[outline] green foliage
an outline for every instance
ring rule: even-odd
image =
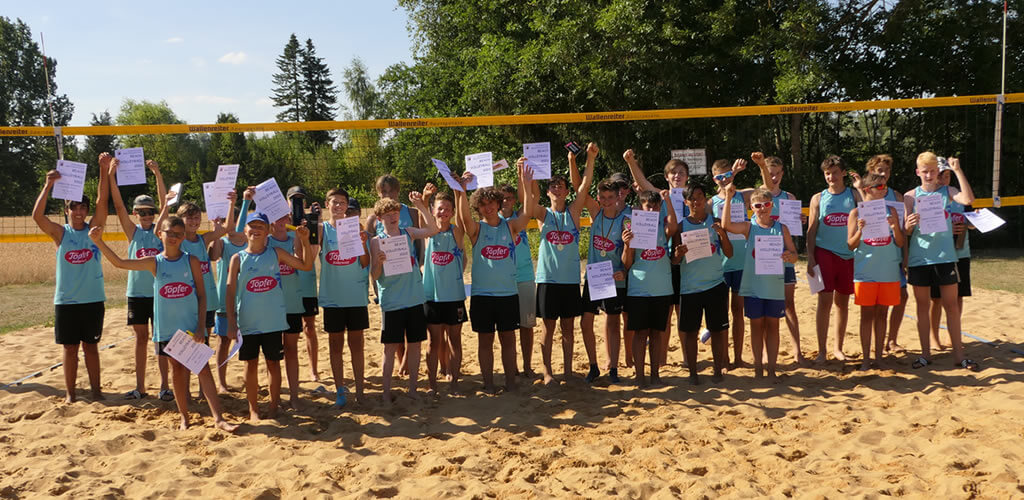
[[[292,33],[283,51],[282,55],[277,58],[276,63],[278,71],[272,78],[274,86],[272,98],[274,106],[284,108],[275,118],[279,121],[290,121],[294,122],[301,121],[303,116],[302,109],[302,78],[299,60],[301,49],[297,36]]]

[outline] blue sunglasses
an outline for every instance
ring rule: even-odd
[[[729,171],[724,173],[715,175],[714,178],[717,181],[723,181],[728,179],[732,177],[733,175],[733,171]]]

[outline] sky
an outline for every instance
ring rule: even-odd
[[[293,32],[303,45],[311,37],[318,54],[330,67],[335,84],[341,90],[342,73],[355,57],[361,58],[374,80],[391,64],[411,61],[411,40],[406,27],[407,15],[393,0],[273,2],[262,1],[234,2],[189,0],[164,3],[113,1],[81,2],[6,2],[0,15],[27,22],[37,43],[42,32],[47,56],[56,59],[57,94],[66,94],[76,108],[70,125],[88,125],[92,115],[108,111],[115,117],[124,99],[166,101],[181,120],[193,124],[213,123],[220,112],[234,112],[241,122],[274,122],[277,111],[270,100],[275,62]]]

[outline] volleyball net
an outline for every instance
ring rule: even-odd
[[[753,150],[782,158],[787,168],[782,185],[805,203],[825,186],[819,166],[824,157],[835,153],[844,159],[847,169],[863,172],[866,161],[875,154],[889,154],[895,159],[890,187],[906,191],[919,183],[914,172],[915,158],[922,150],[959,158],[978,198],[974,208],[991,207],[994,182],[1002,195],[1000,212],[1010,229],[994,232],[972,245],[1024,247],[1021,216],[1024,194],[1024,94],[1006,94],[1001,125],[1002,145],[998,170],[993,169],[997,103],[995,95],[847,102],[631,111],[282,123],[238,123],[44,127],[0,127],[0,145],[10,153],[31,144],[52,150],[52,158],[25,165],[4,165],[3,169],[16,169],[22,181],[4,187],[5,203],[0,205],[0,242],[48,241],[29,217],[46,171],[54,167],[59,141],[64,158],[89,164],[86,192],[94,201],[98,176],[96,151],[143,146],[146,158],[158,161],[167,187],[182,182],[182,198],[203,206],[202,183],[213,181],[219,164],[240,164],[238,190],[274,177],[283,191],[294,184],[305,187],[309,201],[323,201],[324,193],[334,187],[345,187],[367,210],[376,199],[374,180],[387,172],[401,180],[403,195],[429,182],[445,187],[431,160],[439,158],[461,173],[465,155],[492,151],[494,162],[504,159],[514,167],[495,172],[495,183],[515,185],[515,163],[525,143],[551,142],[552,172],[567,176],[566,142],[596,142],[601,149],[594,174],[598,181],[615,172],[628,172],[621,153],[633,148],[648,178],[657,186],[666,186],[661,167],[672,157],[683,157],[691,167],[691,178],[711,188],[710,166],[717,159],[747,158]],[[137,194],[155,194],[153,175],[147,174],[147,184],[120,187],[127,206]],[[740,187],[760,185],[758,169],[749,167],[736,181]],[[51,200],[47,213],[56,221],[63,221],[60,200]],[[120,230],[115,215],[109,217],[107,230],[114,238]]]

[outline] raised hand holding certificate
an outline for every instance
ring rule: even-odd
[[[551,178],[551,163],[550,142],[543,142],[539,143],[531,143],[523,144],[523,155],[527,160],[527,165],[534,171],[534,180],[543,180]]]
[[[272,223],[283,217],[287,216],[291,214],[291,209],[281,192],[275,178],[272,177],[255,187],[255,193],[253,197],[257,210],[265,214]]]
[[[119,165],[117,169],[117,176],[118,186],[146,184],[146,178],[144,152],[142,147],[119,149],[115,151],[115,158],[119,160]]]
[[[62,176],[54,182],[52,190],[52,197],[56,199],[63,199],[77,202],[81,202],[83,196],[87,165],[83,163],[74,162],[66,160],[57,160],[56,171]]]
[[[364,255],[364,246],[361,238],[359,221],[359,217],[346,217],[335,221],[339,255],[340,259],[348,259],[358,257]]]

